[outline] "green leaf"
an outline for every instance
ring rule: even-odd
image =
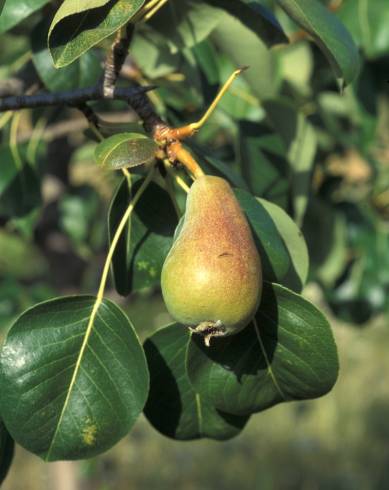
[[[3,276],[3,277],[0,283],[0,327],[3,335],[8,331],[12,324],[19,315],[21,311],[39,302],[47,300],[55,294],[51,287],[42,281],[37,280],[32,283],[30,283],[28,287],[20,281],[10,276]]]
[[[5,192],[8,186],[12,184],[12,182],[20,170],[18,166],[15,162],[10,148],[8,145],[2,145],[0,148],[0,159],[2,163],[2,167],[0,175],[0,196]],[[19,150],[26,150],[26,146],[21,146]]]
[[[280,79],[277,59],[255,32],[254,32],[236,18],[225,13],[225,15],[211,35],[211,39],[219,50],[227,55],[230,60],[237,66],[249,66],[250,68],[241,75],[248,83],[254,95],[260,100],[264,100],[275,96],[279,88],[280,83]]]
[[[253,0],[228,1],[222,0],[204,0],[208,3],[216,7],[220,7],[237,19],[260,38],[268,47],[282,43],[288,43],[288,39],[285,35],[281,26],[271,11],[262,5],[259,1]]]
[[[41,204],[40,182],[34,169],[29,164],[24,164],[22,168],[18,169],[14,163],[9,149],[0,149],[0,153],[6,157],[2,161],[2,172],[0,178],[0,216],[17,217],[24,216]]]
[[[28,143],[17,145],[21,162],[15,162],[13,154],[9,145],[0,145],[0,160],[1,164],[0,181],[0,216],[8,216],[13,218],[24,216],[41,204],[40,181],[39,176],[34,168],[26,163],[28,156]],[[44,155],[45,145],[38,145],[37,154],[39,155],[39,159],[44,161]]]
[[[214,339],[210,347],[205,347],[202,338],[194,335],[188,348],[187,361],[188,375],[194,387],[204,398],[221,410],[239,415],[246,415],[264,410],[280,402],[315,398],[324,395],[333,387],[338,375],[338,362],[336,346],[328,322],[319,310],[302,297],[278,285],[265,283],[261,304],[256,316],[257,326],[251,324],[238,334],[222,339]]]
[[[315,240],[325,240],[329,249],[328,254],[322,264],[316,265],[315,275],[323,286],[332,289],[334,288],[337,280],[343,272],[349,261],[350,252],[347,246],[347,227],[345,219],[339,212],[333,215],[333,221],[331,230],[324,226],[324,229]],[[318,248],[320,251],[324,245],[319,243]],[[323,219],[321,226],[326,224]],[[317,220],[316,222],[316,233],[317,231]],[[327,209],[331,214],[332,210]],[[328,235],[324,235],[326,231]]]
[[[4,480],[7,475],[13,459],[14,453],[14,442],[12,438],[8,432],[2,421],[0,421],[0,484],[2,484]]]
[[[19,444],[48,461],[63,459],[77,459],[91,457],[106,451],[128,433],[144,406],[147,397],[149,378],[144,353],[131,323],[119,307],[107,300],[98,303],[96,298],[91,296],[56,298],[40,304],[24,312],[11,328],[0,356],[1,377],[0,381],[1,393],[0,408],[5,424],[11,435]]]
[[[239,148],[240,164],[244,178],[248,184],[250,190],[254,195],[262,197],[273,202],[286,209],[288,208],[289,202],[290,187],[289,180],[289,164],[286,158],[286,152],[282,141],[279,135],[270,130],[266,125],[248,121],[240,121],[239,126]]]
[[[86,0],[81,3],[77,0],[64,0],[61,5],[59,9],[58,9],[52,22],[53,26],[67,17],[87,12],[87,11],[100,8],[107,5],[108,3],[112,3],[112,0]]]
[[[375,0],[371,1],[363,0],[344,0],[341,4],[337,14],[352,34],[354,39],[357,43],[365,52],[368,58],[375,58],[387,54],[389,50],[389,33],[387,28],[389,21],[389,14],[388,5],[386,0]]]
[[[96,84],[102,72],[101,61],[97,54],[94,50],[90,50],[69,66],[59,69],[55,69],[47,44],[47,35],[49,27],[49,23],[45,19],[37,25],[33,32],[31,37],[32,53],[32,59],[36,70],[41,80],[50,91],[64,91],[87,87]]]
[[[344,252],[352,259],[343,264],[344,269],[334,286],[329,285],[324,290],[326,300],[337,316],[343,320],[357,324],[362,324],[368,321],[372,315],[382,312],[387,312],[389,308],[389,302],[387,293],[389,286],[389,258],[387,252],[389,244],[389,233],[374,214],[362,213],[357,209],[351,207],[347,210],[348,218],[348,225],[347,248]],[[333,240],[334,244],[337,232],[335,220],[333,227]],[[318,277],[322,280],[322,274]],[[328,263],[329,268],[332,263]]]
[[[93,251],[95,246],[99,243],[105,231],[105,223],[101,222],[100,217],[101,210],[99,198],[96,192],[90,188],[85,187],[80,189],[81,195],[64,193],[61,197],[61,200],[58,205],[59,217],[59,225],[66,235],[77,253],[82,257],[87,259]]]
[[[116,290],[125,297],[132,291],[159,285],[161,271],[165,258],[171,247],[175,228],[177,223],[177,217],[175,209],[167,192],[156,183],[151,182],[137,204],[128,224],[122,234],[113,257],[112,266],[113,277]],[[130,191],[126,178],[124,179],[114,197],[110,206],[108,222],[109,234],[111,240],[122,217],[133,196],[141,184],[141,179],[134,183]]]
[[[0,277],[4,277],[11,276],[19,279],[32,280],[43,275],[46,271],[47,264],[37,247],[30,241],[24,239],[16,234],[10,232],[0,228]]]
[[[235,194],[250,223],[253,234],[261,259],[264,279],[268,281],[277,282],[294,290],[299,293],[305,284],[308,275],[309,259],[307,248],[303,235],[297,226],[284,210],[276,205],[263,199],[256,198],[246,191],[238,189]]]
[[[283,209],[271,202],[258,198],[258,200],[264,207],[271,217],[288,250],[290,258],[290,266],[286,275],[282,280],[282,284],[296,292],[301,292],[307,280],[309,268],[309,260],[308,249],[304,237],[302,233],[295,223]]]
[[[277,0],[277,2],[294,21],[306,31],[310,34],[327,57],[334,69],[337,77],[343,80],[346,86],[355,79],[359,70],[360,61],[357,49],[350,34],[341,22],[326,7],[316,0]]]
[[[144,0],[109,0],[89,0],[82,2],[75,0],[65,0],[58,10],[51,24],[48,36],[49,48],[56,67],[62,67],[71,63],[93,46],[112,34],[129,21],[144,4]]]
[[[49,2],[49,0],[7,0],[2,12],[1,5],[0,8],[0,34],[4,33],[19,23],[24,20],[33,13]],[[0,2],[0,4],[4,4],[4,2]]]
[[[227,163],[213,155],[211,152],[199,145],[193,142],[188,143],[188,145],[199,162],[205,173],[222,177],[228,180],[230,184],[236,187],[248,190],[247,184],[235,168],[231,161]]]
[[[193,390],[186,372],[185,362],[187,346],[190,339],[189,331],[185,326],[178,324],[173,324],[156,332],[144,343],[144,347],[150,371],[150,393],[144,412],[151,424],[164,435],[179,440],[190,440],[205,437],[221,440],[225,440],[235,436],[241,431],[247,421],[248,417],[240,417],[223,413],[214,408],[211,404],[205,403],[200,395]]]
[[[240,189],[236,189],[235,194],[251,226],[256,244],[261,258],[264,280],[281,282],[286,275],[291,265],[291,260],[286,246],[270,214],[258,200],[248,192]]]
[[[204,159],[206,163],[210,166],[212,175],[220,176],[227,179],[231,184],[240,188],[247,189],[247,185],[238,172],[230,165],[219,159],[212,156],[203,157],[203,155],[201,155]]]
[[[96,160],[98,164],[106,168],[113,170],[124,168],[130,168],[142,165],[147,165],[155,160],[155,153],[159,146],[149,137],[139,133],[119,133],[105,139],[96,147],[95,154]]]
[[[201,68],[205,75],[209,84],[214,85],[219,83],[219,73],[217,63],[218,54],[215,49],[212,43],[210,43],[207,39],[197,44],[191,49],[195,57],[197,65]]]
[[[310,44],[308,41],[301,41],[284,46],[282,49],[278,49],[276,53],[280,60],[282,75],[283,79],[292,85],[293,89],[297,89],[298,93],[309,97],[311,89],[310,83],[313,72],[314,64],[314,58],[313,51]],[[298,66],[299,70],[296,70],[296,66]]]
[[[181,57],[179,52],[172,53],[169,47],[166,43],[166,39],[161,34],[150,27],[149,23],[138,25],[131,45],[131,53],[142,72],[148,77],[152,79],[164,76],[175,71],[180,63]]]
[[[150,25],[163,37],[165,42],[169,47],[171,53],[193,46],[207,38],[216,26],[223,15],[223,11],[217,8],[214,8],[201,1],[195,0],[169,0],[168,4],[159,10],[150,21]]]
[[[317,270],[325,265],[336,242],[337,215],[330,203],[319,197],[311,197],[303,225],[303,232],[307,242],[311,264],[314,274]]]
[[[241,119],[254,120],[262,119],[264,114],[263,108],[260,105],[258,98],[253,95],[253,89],[249,82],[245,78],[243,74],[234,80],[233,86],[224,94],[218,105],[218,109],[214,117],[214,131],[216,136],[218,128],[220,133],[220,126],[225,127],[226,130],[235,133],[236,129],[234,122]],[[227,80],[237,67],[236,62],[226,53],[216,53],[214,61],[214,65],[218,69],[220,84],[222,84]],[[199,136],[203,138],[204,130],[203,128]],[[213,128],[208,126],[206,130],[210,131]]]
[[[316,135],[312,126],[301,112],[297,111],[291,103],[283,100],[271,100],[264,102],[264,107],[269,118],[275,130],[281,137],[286,148],[286,154],[291,167],[290,176],[290,182],[295,220],[301,225],[308,201],[311,184],[312,170],[317,147]]]

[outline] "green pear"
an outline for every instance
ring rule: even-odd
[[[161,280],[162,291],[166,307],[175,320],[188,326],[196,332],[203,334],[207,345],[212,337],[235,334],[246,326],[252,319],[259,305],[262,289],[262,273],[260,257],[256,248],[248,222],[228,182],[220,177],[204,175],[197,178],[188,192],[185,214],[182,225],[177,231],[173,245],[163,265]]]

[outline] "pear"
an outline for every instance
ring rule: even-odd
[[[203,174],[195,180],[188,193],[185,214],[182,224],[177,230],[174,242],[167,256],[162,269],[161,282],[162,291],[166,307],[175,320],[189,327],[197,333],[203,334],[207,345],[212,337],[235,334],[244,328],[252,319],[259,305],[262,289],[262,272],[260,258],[247,220],[228,182],[222,178]]]

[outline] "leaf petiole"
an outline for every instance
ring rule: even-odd
[[[145,179],[127,208],[117,228],[113,238],[111,242],[104,266],[97,295],[96,303],[101,303],[103,299],[107,280],[112,258],[121,235],[137,203],[151,181],[154,174],[155,169],[153,166],[148,173]]]
[[[249,67],[241,67],[233,72],[223,86],[203,116],[200,120],[194,123],[189,124],[189,126],[192,130],[194,132],[198,131],[207,121],[211,115],[214,111],[221,99],[228,90],[234,81],[242,72]]]
[[[20,123],[21,116],[21,112],[13,114],[10,130],[10,141],[9,141],[11,153],[16,167],[19,171],[23,168],[23,164],[21,156],[19,152],[17,138],[18,131]]]
[[[168,0],[151,0],[145,4],[134,16],[130,21],[133,25],[134,24],[138,22],[144,22],[150,19],[167,1]]]
[[[142,19],[144,22],[147,21],[166,4],[168,0],[158,0],[158,1],[155,6],[150,9],[145,15],[143,19]]]
[[[175,178],[177,184],[187,193],[189,192],[190,188],[186,183],[181,177],[176,175]]]

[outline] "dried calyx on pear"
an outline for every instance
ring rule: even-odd
[[[181,227],[177,232],[173,245],[163,265],[161,283],[164,300],[170,314],[179,322],[188,326],[195,332],[203,335],[208,346],[212,337],[220,337],[238,333],[251,321],[259,305],[262,289],[262,272],[260,258],[247,220],[228,182],[220,177],[202,175],[195,180],[188,193],[185,216]]]

